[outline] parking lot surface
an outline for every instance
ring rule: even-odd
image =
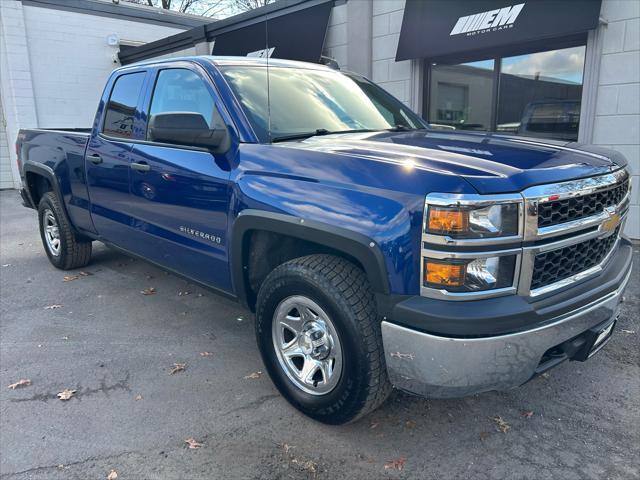
[[[0,479],[105,479],[113,469],[119,479],[371,479],[384,478],[447,479],[627,479],[640,477],[637,454],[640,449],[640,383],[639,247],[635,248],[635,269],[614,339],[588,363],[569,362],[515,390],[454,400],[427,400],[395,392],[383,407],[356,423],[338,427],[321,425],[299,414],[281,398],[265,373],[255,344],[252,315],[235,304],[139,260],[135,260],[95,243],[92,263],[81,271],[62,272],[49,264],[41,245],[35,212],[22,207],[15,191],[0,191]],[[66,389],[76,392],[66,402],[56,396]],[[24,378],[32,384],[12,389],[7,387]],[[200,448],[188,448],[187,438],[202,444]],[[176,364],[184,364],[184,370],[169,374]]]

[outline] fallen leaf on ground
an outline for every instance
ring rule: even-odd
[[[60,464],[56,466],[58,467],[56,468],[60,469],[64,469],[64,465],[62,464]]]
[[[239,316],[238,318],[237,316],[237,321],[240,322],[241,322],[245,319],[241,316]]]
[[[82,276],[92,276],[93,274],[93,273],[86,271],[83,271],[79,272],[79,275]]]
[[[63,277],[63,282],[68,282],[73,281],[78,279],[80,277],[77,275],[68,275]]]
[[[138,401],[142,400],[143,398],[144,397],[140,394],[138,394],[137,396],[136,394],[135,400]]]
[[[67,336],[63,336],[62,339],[65,340],[69,340],[69,337]]]
[[[116,471],[117,470],[111,469],[107,477],[107,480],[116,480],[118,477],[118,475]]]
[[[411,420],[407,420],[405,423],[405,427],[408,429],[412,429],[416,427],[416,423],[415,422]]]
[[[260,377],[262,373],[261,371],[257,371],[245,376],[244,375],[244,379],[255,379],[260,378]]]
[[[183,296],[190,295],[191,292],[187,291],[181,291],[177,294],[180,296]]]
[[[2,265],[3,269],[4,267],[8,267],[12,265],[10,264],[4,264]]]
[[[496,423],[498,429],[503,433],[507,433],[509,429],[510,430],[511,426],[500,416],[496,416],[491,419]]]
[[[290,450],[294,448],[295,448],[295,446],[287,444],[288,443],[281,443],[283,444],[278,444],[284,451],[285,453],[289,453]]]
[[[636,332],[634,330],[630,330],[622,329],[621,331],[626,334],[635,334]]]
[[[188,446],[189,449],[197,449],[203,446],[203,443],[199,442],[193,438],[191,437],[184,441]]]
[[[294,458],[291,461],[291,463],[299,465],[303,468],[302,469],[315,474],[317,471],[318,464],[310,460],[306,460]]]
[[[156,294],[156,290],[154,287],[150,287],[148,288],[147,288],[140,292],[144,295],[152,295]]]
[[[371,422],[369,427],[370,429],[374,429],[378,427],[379,423],[377,422]]]
[[[479,436],[482,441],[483,439],[483,441],[490,436],[489,432],[482,431],[484,432],[480,432]]]
[[[388,462],[384,464],[384,469],[386,470],[393,469],[397,470],[402,471],[406,462],[406,457],[402,456],[394,460]]]
[[[171,375],[185,370],[186,368],[186,363],[174,363],[174,364],[169,373]]]
[[[44,309],[58,309],[63,307],[63,305],[61,304],[54,304],[44,307]]]
[[[411,359],[411,360],[415,359],[415,355],[412,353],[405,353],[397,352],[393,352],[389,355],[392,357],[395,357],[401,359]]]
[[[213,356],[213,353],[209,352],[205,352],[207,351],[203,352],[200,352],[200,356],[206,357]]]
[[[31,380],[29,379],[20,379],[15,383],[8,385],[8,388],[11,389],[15,390],[16,388],[23,387],[31,385]]]
[[[550,377],[550,373],[549,372],[545,372],[541,374],[541,378],[542,377],[546,379]]]
[[[57,397],[61,400],[65,401],[70,399],[76,392],[78,390],[74,390],[64,389],[63,391],[57,394]]]
[[[532,411],[523,411],[522,414],[525,418],[529,418],[533,416],[534,412]]]

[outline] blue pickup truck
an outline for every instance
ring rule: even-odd
[[[83,268],[90,260],[93,241],[99,241],[163,267],[242,303],[255,313],[257,343],[270,378],[292,405],[319,421],[338,425],[361,417],[383,403],[392,386],[424,396],[446,398],[514,388],[566,360],[585,361],[610,340],[631,270],[632,248],[623,233],[631,186],[625,159],[617,152],[579,144],[505,135],[433,129],[399,101],[363,77],[319,65],[271,59],[202,56],[149,62],[116,69],[108,80],[91,130],[21,130],[17,142],[24,205],[37,210],[44,249],[53,266],[63,269]]]

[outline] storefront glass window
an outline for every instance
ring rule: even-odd
[[[494,79],[494,59],[455,65],[433,65],[431,69],[431,78],[429,120],[430,124],[452,126],[457,129],[474,130],[489,130],[491,126],[492,98]]]
[[[529,136],[570,140],[577,140],[580,115],[580,103],[582,92],[585,46],[576,47],[505,58],[501,59],[496,131]]]

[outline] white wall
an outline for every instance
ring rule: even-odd
[[[348,21],[347,3],[334,7],[331,11],[324,46],[323,55],[327,56],[336,60],[341,69],[349,70],[347,48],[347,37]],[[366,22],[366,19],[361,20]]]
[[[0,189],[13,188],[13,182],[9,152],[7,135],[6,132],[6,124],[1,99],[0,97]]]
[[[372,35],[372,80],[409,106],[413,103],[412,98],[411,78],[412,72],[410,60],[400,62],[396,62],[395,58],[404,11],[405,0],[375,0],[373,4]]]
[[[178,33],[184,30],[152,24],[44,8],[23,6],[24,16],[39,127],[89,127],[93,120],[97,104],[106,80],[113,69],[120,65],[113,61],[119,47],[107,45],[107,37],[112,34],[118,35],[120,39],[145,43]]]
[[[185,29],[109,17],[24,5],[16,0],[0,0],[0,49],[2,74],[0,81],[8,145],[14,145],[19,128],[88,127],[92,124],[97,104],[106,80],[113,69],[120,66],[114,59],[119,47],[107,45],[107,36],[115,34],[122,40],[145,43],[179,33]],[[19,175],[15,168],[15,151],[9,147],[11,179],[7,180],[5,156],[1,157],[0,169],[3,173],[2,185],[13,183],[13,187],[19,187]]]
[[[627,219],[626,233],[633,238],[640,238],[640,2],[629,0],[603,0],[601,16],[608,24],[602,25],[603,41],[597,92],[596,111],[593,135],[593,143],[613,148],[624,154],[630,163],[634,185],[631,210]]]

